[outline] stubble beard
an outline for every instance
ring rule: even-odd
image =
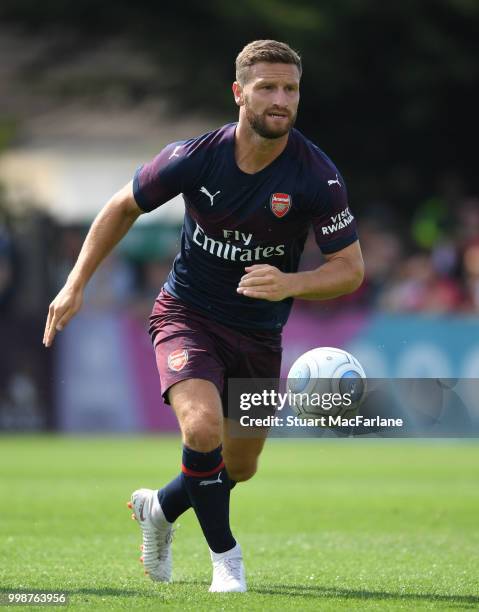
[[[251,108],[247,100],[245,100],[245,115],[252,129],[260,136],[267,139],[277,139],[282,137],[289,133],[289,132],[293,127],[295,123],[297,114],[293,115],[289,114],[289,120],[283,128],[279,127],[275,129],[271,128],[267,125],[267,112],[260,114],[256,114]]]

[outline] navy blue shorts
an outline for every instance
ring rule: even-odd
[[[204,314],[193,308],[162,290],[155,303],[150,319],[149,331],[155,351],[162,392],[165,402],[169,404],[168,391],[171,386],[180,381],[192,378],[197,378],[210,381],[217,387],[223,404],[223,412],[227,417],[227,386],[226,382],[228,378],[259,378],[276,379],[280,377],[281,359],[281,332],[249,330],[231,328],[210,319]]]

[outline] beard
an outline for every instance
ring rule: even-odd
[[[274,109],[282,113],[287,113],[288,117],[288,121],[285,125],[276,127],[268,125],[268,113],[273,112],[270,110],[260,114],[256,114],[251,108],[246,98],[245,101],[245,115],[252,129],[260,136],[267,139],[276,139],[287,135],[294,125],[296,120],[297,114],[292,115],[289,111]]]

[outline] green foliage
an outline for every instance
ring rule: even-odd
[[[4,117],[0,116],[0,154],[4,150],[11,144],[15,137],[17,130],[17,124],[16,120],[10,117]]]
[[[412,235],[416,244],[423,249],[430,249],[440,241],[447,233],[447,223],[448,217],[446,204],[441,200],[436,198],[432,198],[423,203],[414,215],[412,227]]]

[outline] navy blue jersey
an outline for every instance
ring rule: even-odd
[[[271,164],[255,174],[244,173],[236,164],[234,149],[236,122],[193,139],[170,143],[150,162],[140,167],[135,174],[133,188],[135,200],[143,211],[151,211],[182,192],[185,203],[185,215],[181,239],[181,247],[164,287],[168,293],[208,314],[211,318],[227,325],[249,329],[281,329],[286,322],[292,305],[292,297],[278,303],[239,295],[236,290],[247,265],[270,264],[285,272],[296,272],[309,228],[312,224],[318,245],[323,253],[332,253],[345,247],[357,240],[355,222],[349,207],[345,183],[334,164],[320,149],[294,128],[290,133],[286,148]]]

